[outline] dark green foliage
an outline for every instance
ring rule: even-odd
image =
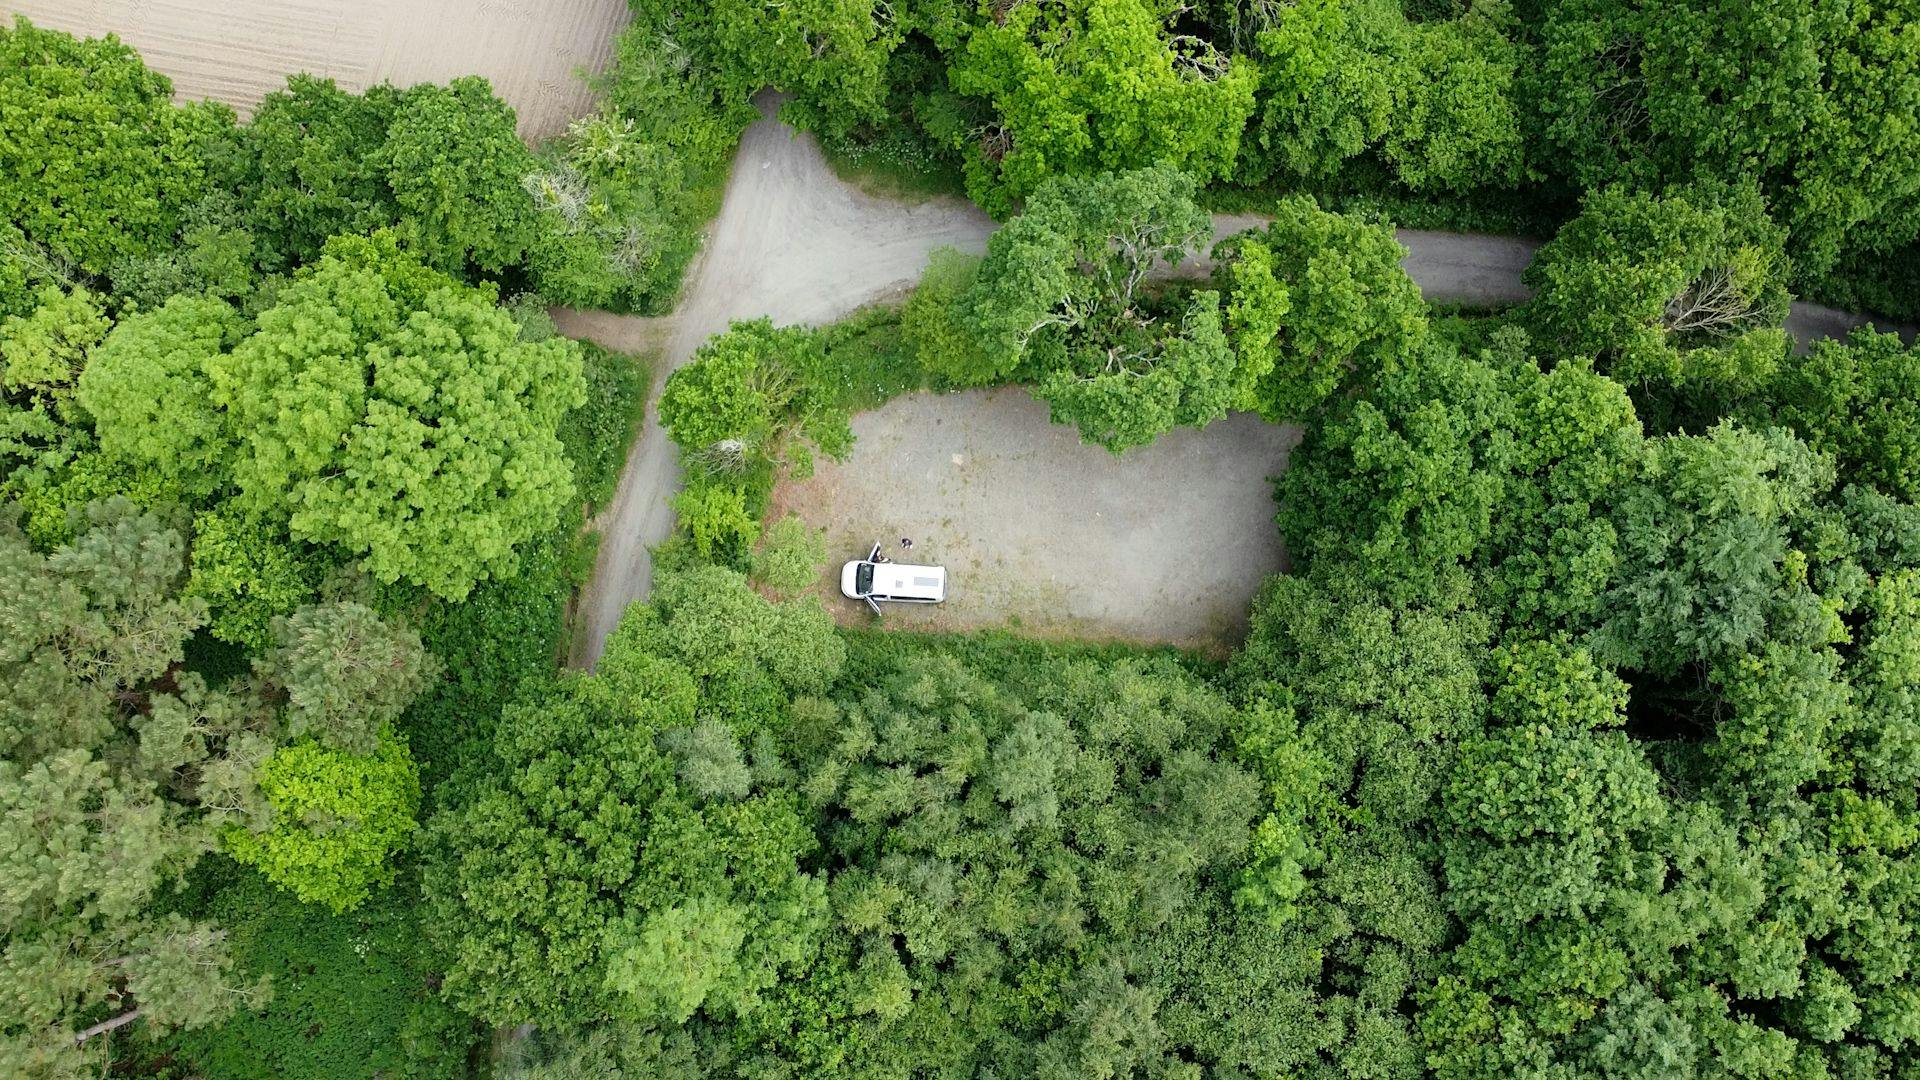
[[[704,1005],[716,1017],[748,1011],[782,970],[803,961],[823,920],[825,897],[819,883],[797,869],[813,845],[791,793],[763,788],[744,799],[702,797],[711,775],[692,770],[693,787],[682,790],[672,757],[654,739],[715,707],[743,733],[765,720],[746,711],[744,699],[821,684],[838,669],[837,646],[822,618],[809,634],[796,634],[787,610],[769,608],[736,579],[662,583],[656,610],[636,607],[610,642],[597,676],[569,676],[507,709],[493,737],[497,766],[428,824],[425,882],[431,928],[449,955],[448,994],[464,1008],[497,1024],[533,1019],[562,1030],[613,1017],[679,1024]]]
[[[383,172],[377,148],[385,144],[401,95],[384,84],[357,95],[340,90],[332,80],[299,75],[290,78],[286,89],[269,93],[242,134],[253,166],[247,203],[253,231],[267,243],[281,265],[303,263],[317,256],[327,237],[344,233],[361,234],[399,221],[401,212]]]
[[[1727,183],[1758,182],[1790,236],[1804,273],[1824,274],[1846,250],[1884,252],[1916,238],[1915,192],[1920,186],[1920,129],[1882,123],[1881,116],[1909,111],[1920,86],[1908,9],[1898,2],[1840,6],[1816,0],[1795,0],[1749,8],[1727,8],[1711,2],[1647,3],[1636,0],[1571,0],[1542,6],[1540,64],[1531,81],[1543,122],[1543,163],[1589,188],[1625,180],[1653,189],[1699,180]]]
[[[588,343],[579,344],[586,384],[585,401],[563,417],[557,433],[573,469],[575,487],[590,511],[612,499],[628,450],[637,434],[654,374],[646,358],[613,353]]]
[[[457,1080],[468,1075],[468,1052],[481,1036],[476,1024],[444,1002],[438,993],[437,961],[417,926],[417,884],[409,879],[342,916],[299,902],[252,870],[211,861],[195,874],[191,894],[195,909],[227,926],[240,969],[270,979],[276,994],[263,1010],[244,1012],[219,1025],[162,1043],[171,1064],[155,1063],[158,1076],[197,1075],[212,1080],[251,1080],[265,1073],[294,1080],[333,1080],[350,1061],[354,1075],[378,1075],[415,1080]]]

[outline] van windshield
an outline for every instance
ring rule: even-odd
[[[874,564],[863,562],[857,567],[855,577],[855,592],[859,595],[868,595],[873,591]]]

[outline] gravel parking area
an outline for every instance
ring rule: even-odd
[[[774,494],[775,513],[793,512],[828,534],[830,560],[817,589],[841,621],[861,625],[874,617],[838,592],[838,566],[878,541],[895,559],[942,564],[949,568],[949,600],[940,606],[888,605],[884,623],[924,631],[1004,627],[1027,633],[1209,647],[1235,642],[1244,633],[1249,601],[1266,575],[1284,568],[1287,560],[1273,517],[1271,478],[1283,471],[1300,431],[1241,413],[1202,430],[1180,429],[1123,456],[1080,443],[1074,429],[1049,423],[1047,407],[1017,388],[946,395],[911,394],[855,419],[856,447],[845,464],[822,460],[811,479],[784,482]],[[915,540],[910,557],[898,546],[902,536]]]

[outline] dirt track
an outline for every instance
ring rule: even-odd
[[[766,315],[778,323],[826,323],[874,300],[905,291],[920,275],[930,251],[945,244],[980,249],[994,223],[974,207],[951,200],[906,206],[866,195],[834,178],[812,139],[770,119],[778,100],[762,97],[763,118],[746,129],[719,214],[711,229],[703,255],[690,270],[676,314],[664,319],[623,318],[594,312],[555,312],[562,331],[616,349],[661,347],[669,370],[686,362],[700,344],[735,320]],[[599,518],[602,540],[593,580],[582,598],[575,622],[574,663],[590,667],[627,605],[646,596],[651,582],[651,547],[670,535],[674,518],[666,502],[680,482],[675,451],[658,423],[656,403],[650,403],[643,431],[629,459],[613,502]]]
[[[36,24],[92,37],[113,33],[140,51],[150,66],[171,76],[180,98],[222,100],[246,116],[265,94],[284,85],[287,76],[304,71],[336,78],[345,87],[358,91],[386,79],[404,86],[477,73],[490,79],[496,92],[516,109],[521,137],[534,141],[563,132],[571,120],[591,110],[592,96],[575,72],[601,70],[610,55],[615,33],[630,17],[625,0],[3,0],[0,13],[25,15]]]

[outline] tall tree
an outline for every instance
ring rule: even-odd
[[[1705,395],[1739,396],[1765,379],[1786,349],[1782,326],[1789,304],[1784,234],[1769,221],[1757,194],[1750,190],[1725,194],[1676,192],[1661,197],[1613,187],[1588,195],[1579,214],[1537,253],[1524,278],[1536,293],[1524,311],[1542,341],[1562,355],[1589,356],[1622,383],[1687,388]]]
[[[272,746],[267,714],[253,701],[208,687],[197,675],[169,675],[205,612],[201,603],[177,595],[185,567],[185,546],[178,532],[122,502],[91,507],[75,542],[43,556],[7,524],[0,531],[0,820],[0,972],[0,986],[11,1006],[0,1026],[0,1070],[26,1077],[97,1073],[101,1040],[137,1018],[154,1030],[199,1026],[218,1020],[260,993],[237,975],[219,927],[153,910],[164,888],[211,848],[223,824],[255,820],[263,810],[254,770]]]
[[[980,367],[971,375],[983,381],[1016,372],[1052,403],[1055,421],[1077,423],[1084,438],[1117,451],[1145,443],[1175,426],[1201,426],[1251,402],[1252,379],[1228,344],[1219,293],[1207,291],[1165,300],[1153,295],[1148,274],[1176,264],[1211,237],[1211,220],[1195,203],[1192,178],[1164,167],[1046,182],[1035,194],[1026,212],[994,235],[972,284],[954,305],[954,319],[972,339]]]
[[[121,259],[148,255],[172,242],[188,207],[200,199],[233,137],[233,111],[209,101],[174,107],[170,80],[146,67],[132,49],[114,38],[80,40],[64,33],[35,27],[22,17],[0,28],[0,217],[55,260],[102,277]]]
[[[1252,106],[1258,77],[1251,63],[1173,26],[1179,9],[1164,0],[1070,0],[1008,4],[993,21],[974,29],[948,71],[955,92],[987,100],[995,117],[984,130],[966,132],[968,193],[992,214],[1004,216],[1048,179],[1160,165],[1183,171],[1203,182],[1229,173]]]
[[[1269,421],[1280,422],[1307,418],[1344,385],[1368,384],[1418,351],[1426,331],[1425,305],[1415,285],[1398,264],[1405,251],[1386,222],[1322,211],[1310,196],[1280,199],[1267,228],[1224,241],[1216,251],[1225,269],[1218,281],[1226,288],[1233,325],[1231,332],[1243,372],[1257,380],[1249,400]]]
[[[450,598],[462,598],[477,580],[513,572],[513,548],[552,525],[572,494],[571,471],[555,433],[562,414],[584,401],[584,382],[578,350],[563,339],[523,342],[513,317],[496,306],[490,291],[462,286],[399,250],[390,236],[336,239],[322,259],[284,289],[252,334],[211,366],[215,405],[223,408],[242,445],[233,471],[246,508],[286,518],[295,538],[337,545],[381,581],[408,580]]]
[[[1758,182],[1790,235],[1799,270],[1809,276],[1827,272],[1846,251],[1887,251],[1919,235],[1920,127],[1885,123],[1882,117],[1907,115],[1920,97],[1920,63],[1914,62],[1912,11],[1902,2],[1849,4],[1800,0],[1735,10],[1707,0],[1666,3],[1567,0],[1545,6],[1539,32],[1543,48],[1534,83],[1550,152],[1546,159],[1589,188],[1623,180],[1657,188],[1696,181]]]

